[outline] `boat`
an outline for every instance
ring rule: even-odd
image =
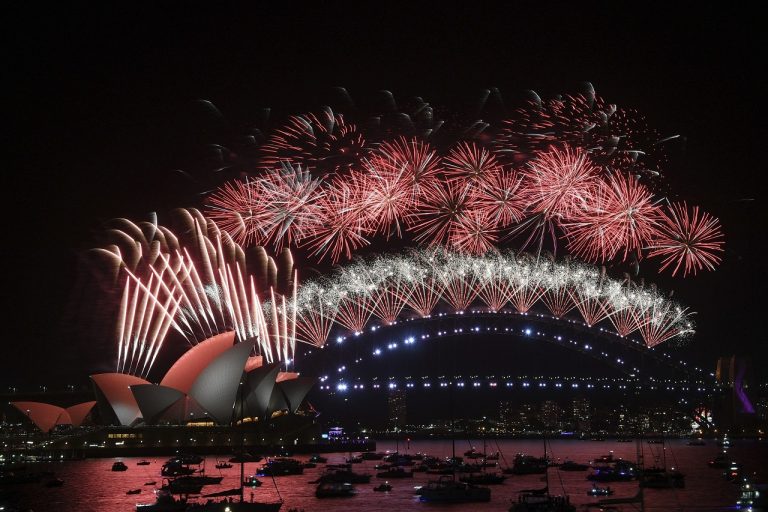
[[[495,453],[488,455],[485,458],[485,460],[490,461],[498,461],[500,457],[500,453],[501,452],[497,451]]]
[[[592,461],[592,462],[597,463],[607,463],[614,462],[614,460],[613,451],[611,451],[606,455],[604,455],[597,458]]]
[[[381,492],[388,492],[392,490],[393,489],[392,485],[387,482],[386,482],[374,487],[372,491]]]
[[[618,438],[616,441],[616,442],[621,443],[629,443],[633,442],[633,439],[629,438]]]
[[[620,461],[611,466],[599,466],[594,468],[594,472],[586,477],[589,481],[604,482],[631,481],[637,477],[637,473],[634,466],[627,462]]]
[[[359,456],[364,460],[381,460],[385,457],[385,453],[381,452],[364,452]]]
[[[663,444],[663,439],[650,439],[646,442],[649,444]]]
[[[599,487],[595,484],[593,484],[593,487],[585,493],[589,496],[609,496],[614,494],[614,490],[610,488],[610,486],[603,488]]]
[[[491,490],[488,488],[457,481],[453,478],[449,476],[442,476],[438,481],[429,481],[427,485],[418,489],[416,493],[419,497],[420,501],[435,503],[462,503],[489,502],[491,497]]]
[[[584,471],[590,468],[590,465],[586,464],[581,464],[573,461],[567,460],[559,465],[559,470],[564,471]]]
[[[329,483],[331,482],[342,483],[365,484],[370,483],[371,475],[367,474],[356,473],[348,470],[332,470],[324,473],[316,480],[309,483]]]
[[[473,459],[486,458],[486,454],[482,452],[477,451],[473,446],[471,449],[465,452],[464,451],[464,456],[470,459]]]
[[[260,468],[257,472],[258,476],[283,476],[304,474],[302,465],[298,460],[287,458],[276,458],[274,459],[269,459],[267,463]]]
[[[234,463],[241,463],[256,462],[260,462],[263,458],[260,456],[255,456],[250,454],[246,452],[246,453],[239,454],[232,457],[227,462]]]
[[[217,464],[215,466],[216,469],[229,469],[233,467],[233,465],[227,462],[221,461],[219,462],[217,462]]]
[[[320,463],[324,464],[327,463],[327,458],[321,456],[317,454],[312,454],[314,455],[311,455],[308,461],[308,462],[317,464]]]
[[[639,480],[640,487],[661,489],[670,488],[681,488],[685,487],[684,474],[676,470],[672,470],[668,471],[644,471]]]
[[[351,483],[325,482],[318,485],[315,492],[315,496],[318,498],[351,497],[356,496],[357,491]]]
[[[483,472],[479,473],[474,473],[460,477],[458,481],[476,485],[496,485],[503,484],[506,479],[504,475],[496,473],[488,473]]]
[[[187,476],[177,477],[173,481],[180,484],[201,485],[203,486],[208,485],[213,485],[220,484],[224,477],[220,476],[192,475]]]
[[[187,465],[182,464],[178,462],[171,462],[169,461],[161,466],[161,476],[168,477],[176,477],[189,475],[193,474],[195,470]]]
[[[180,454],[174,457],[165,462],[168,464],[193,465],[197,465],[201,464],[205,461],[201,456],[193,454]]]
[[[549,494],[548,487],[541,489],[522,490],[518,495],[518,500],[511,505],[508,512],[576,512],[576,507],[571,504],[568,496],[553,496]]]
[[[730,446],[730,440],[727,434],[725,434],[723,438],[717,441],[717,446],[726,448]]]
[[[155,492],[156,498],[155,503],[149,504],[137,504],[135,508],[136,512],[184,512],[187,508],[187,500],[183,498],[177,500],[167,491],[160,490]]]
[[[247,477],[243,480],[243,484],[244,486],[253,487],[258,487],[262,485],[262,482],[254,475],[252,475]]]
[[[141,489],[132,489],[134,490],[129,490],[125,493],[128,495],[132,495],[139,494],[141,493]]]
[[[114,462],[112,466],[111,471],[125,471],[129,468],[121,461],[116,461],[118,462]]]
[[[178,479],[170,479],[172,480],[165,479],[160,489],[166,491],[172,494],[186,495],[193,494],[198,494],[202,491],[203,484],[195,483]]]
[[[736,509],[753,510],[768,509],[768,485],[764,484],[754,484],[749,478],[743,478],[740,485]]]
[[[150,461],[144,460],[142,460],[138,462],[135,464],[138,466],[145,466],[150,465]]]
[[[705,446],[706,444],[707,443],[703,440],[701,439],[697,439],[695,440],[691,440],[687,442],[687,445],[690,446]]]
[[[400,467],[393,467],[385,471],[377,473],[377,478],[413,478],[413,471],[407,471]]]
[[[358,464],[363,462],[363,459],[359,456],[353,456],[355,457],[350,457],[346,459],[346,462],[350,464]]]
[[[157,482],[155,481],[149,481],[144,483],[145,486],[152,486],[156,485]]]
[[[302,463],[302,467],[305,469],[313,469],[317,467],[317,464],[312,462],[305,462],[307,463]]]
[[[48,480],[45,484],[45,486],[50,488],[63,486],[64,482],[64,481],[58,478],[54,478],[50,480]]]
[[[514,458],[512,467],[504,471],[505,473],[509,473],[517,475],[534,474],[546,474],[548,466],[548,461],[544,458],[535,457],[530,455],[518,454]]]

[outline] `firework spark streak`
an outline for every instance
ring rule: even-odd
[[[573,310],[578,311],[585,324],[593,326],[601,322],[613,322],[622,337],[638,330],[645,344],[651,347],[675,337],[684,337],[693,333],[693,325],[688,311],[663,296],[652,287],[644,287],[610,279],[603,271],[573,262],[565,264],[509,253],[475,256],[447,252],[422,250],[403,256],[381,256],[341,267],[334,276],[323,281],[302,286],[297,297],[297,329],[301,340],[317,345],[323,344],[332,331],[334,321],[344,329],[359,332],[365,325],[356,321],[350,330],[349,319],[336,320],[339,311],[364,310],[384,324],[394,323],[402,315],[429,316],[437,310],[459,312],[473,305],[498,312],[509,306],[522,314],[539,304],[544,308],[554,304],[551,313],[559,318]]]

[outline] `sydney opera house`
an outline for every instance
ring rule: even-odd
[[[158,384],[127,373],[104,373],[91,376],[96,400],[82,403],[65,409],[50,404],[35,402],[11,402],[12,406],[19,410],[43,432],[49,432],[59,425],[80,426],[86,418],[98,417],[98,423],[112,427],[87,434],[81,444],[105,447],[131,445],[131,439],[146,445],[168,446],[179,442],[179,426],[185,434],[196,432],[209,446],[227,444],[232,425],[250,424],[264,436],[263,425],[269,424],[275,439],[264,439],[263,442],[275,442],[281,438],[282,425],[289,425],[292,432],[311,430],[314,419],[313,413],[299,410],[306,395],[314,384],[314,379],[300,376],[296,373],[281,371],[278,363],[266,364],[261,356],[252,356],[255,340],[236,341],[234,332],[230,331],[210,338],[189,349],[168,370]],[[304,441],[311,442],[312,437],[298,436]],[[254,437],[250,442],[258,444],[259,439]],[[185,437],[186,442],[195,438]]]

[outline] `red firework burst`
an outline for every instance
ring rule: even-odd
[[[455,227],[451,233],[450,244],[459,251],[471,254],[484,254],[495,247],[498,237],[498,232],[493,221],[484,210],[472,210],[459,217]]]
[[[521,192],[521,201],[529,206],[529,211],[534,214],[541,214],[548,220],[567,217],[574,211],[583,208],[597,182],[599,170],[591,162],[584,150],[565,147],[565,149],[551,148],[531,162],[522,173],[523,185]]]
[[[220,187],[207,199],[207,209],[208,216],[230,235],[237,242],[245,245],[253,243],[257,245],[261,243],[262,239],[259,223],[265,203],[259,199],[254,182],[244,181],[233,181]]]
[[[289,245],[311,234],[321,219],[319,203],[324,194],[320,180],[313,179],[308,170],[303,170],[300,166],[294,167],[289,164],[283,164],[282,168],[268,171],[256,181],[259,202],[261,206],[258,213],[255,217],[259,224],[258,228],[261,234],[261,238],[265,244],[271,242],[278,252],[284,244]]]
[[[655,203],[651,192],[633,176],[613,174],[608,176],[605,181],[601,181],[589,199],[580,210],[575,211],[564,225],[569,243],[569,250],[575,254],[591,260],[611,260],[621,251],[623,261],[632,253],[640,257],[640,252],[656,236],[660,209]]]
[[[370,230],[366,208],[365,189],[351,186],[343,180],[334,180],[324,196],[320,196],[318,222],[304,243],[311,249],[313,255],[317,255],[319,260],[329,257],[332,263],[336,263],[343,254],[347,259],[351,258],[353,251],[369,244],[365,236]]]
[[[490,220],[497,226],[503,228],[521,220],[525,204],[520,200],[519,192],[521,180],[515,172],[500,170],[491,176],[477,192],[477,207],[486,213]]]
[[[285,162],[308,168],[334,172],[347,170],[356,165],[368,152],[365,139],[355,125],[346,123],[342,115],[333,113],[329,108],[319,115],[307,114],[291,117],[286,125],[275,131],[261,149],[262,153],[261,164],[266,167],[273,167]]]
[[[368,206],[367,212],[374,231],[385,234],[388,239],[394,232],[397,236],[401,236],[401,222],[414,207],[414,200],[409,182],[405,177],[405,167],[396,168],[390,165],[381,165],[382,161],[366,162],[365,172],[354,172],[350,175],[356,187],[362,190]]]
[[[458,182],[447,182],[442,184],[436,184],[422,190],[421,198],[416,211],[408,217],[409,229],[416,233],[415,240],[432,246],[445,244],[451,241],[455,233],[466,214],[474,199],[470,188]]]
[[[415,138],[409,140],[404,137],[400,137],[393,142],[386,142],[380,145],[377,153],[372,160],[375,167],[390,167],[392,173],[401,173],[409,187],[414,198],[419,195],[424,188],[429,188],[436,178],[439,170],[439,159],[435,151],[426,143],[422,142]]]
[[[501,172],[501,168],[494,155],[484,148],[480,147],[473,143],[462,142],[452,149],[443,162],[444,166],[443,172],[449,181],[458,180],[473,186],[482,187],[489,185],[494,177]]]
[[[662,214],[657,237],[652,243],[651,250],[648,257],[663,257],[660,273],[674,263],[673,276],[683,267],[683,274],[684,278],[688,273],[695,274],[699,270],[707,269],[712,270],[721,260],[724,242],[719,220],[695,206],[691,209],[684,203],[672,203],[665,214]]]

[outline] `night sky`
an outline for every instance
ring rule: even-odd
[[[640,110],[663,134],[685,136],[674,152],[668,176],[672,194],[704,207],[721,219],[726,237],[726,257],[718,271],[687,279],[656,277],[653,267],[642,272],[697,312],[698,335],[685,348],[693,360],[712,369],[716,356],[734,353],[752,356],[755,363],[768,357],[764,320],[767,312],[765,254],[766,241],[765,164],[765,85],[766,40],[756,11],[725,12],[695,4],[677,12],[640,3],[618,10],[613,4],[567,9],[535,2],[528,10],[469,5],[457,10],[389,6],[375,12],[359,7],[288,7],[247,12],[231,8],[156,10],[131,3],[87,8],[35,6],[24,12],[4,12],[4,150],[3,187],[4,260],[3,327],[0,348],[0,385],[83,383],[89,372],[113,370],[115,350],[109,337],[96,337],[90,317],[99,317],[99,302],[82,294],[88,271],[80,262],[84,251],[97,245],[105,222],[114,217],[144,219],[148,212],[200,205],[207,178],[199,174],[205,143],[225,141],[255,119],[260,107],[273,107],[276,113],[299,113],[322,106],[330,87],[344,85],[354,98],[365,98],[384,88],[401,98],[418,95],[433,104],[460,108],[485,88],[497,86],[506,98],[519,98],[527,88],[546,96],[573,91],[586,79],[609,101]],[[226,125],[210,126],[194,103],[198,99],[209,100],[223,111]],[[200,180],[198,187],[181,178],[178,168]]]

